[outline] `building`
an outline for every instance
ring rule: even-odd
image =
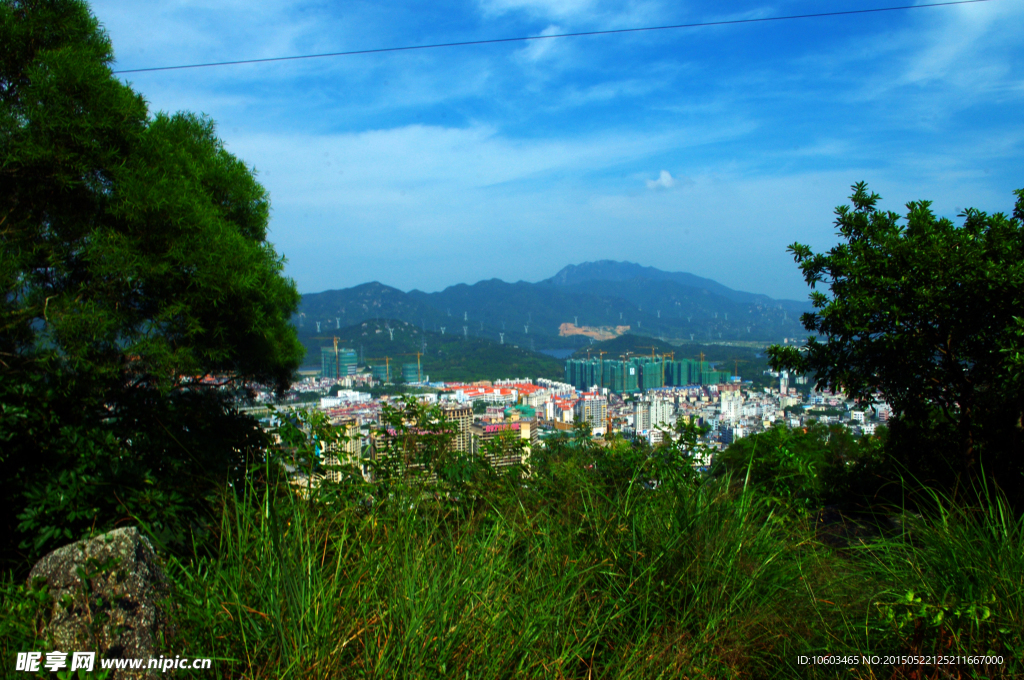
[[[723,420],[731,424],[738,423],[742,415],[742,410],[744,399],[742,393],[738,391],[723,392],[720,398],[721,410],[721,416]]]
[[[402,382],[409,384],[413,384],[422,382],[422,377],[419,364],[415,362],[403,363],[401,369]]]
[[[337,467],[344,466],[354,466],[364,478],[368,478],[368,472],[362,458],[362,439],[358,419],[350,418],[332,420],[333,425],[344,428],[345,441],[330,443],[323,452],[322,462],[325,467],[324,477],[327,481],[340,482],[342,477],[342,471]]]
[[[638,401],[633,405],[634,429],[638,432],[650,431],[670,424],[674,409],[672,403],[657,399],[655,400],[644,400]]]
[[[467,405],[444,405],[443,410],[444,414],[447,419],[457,424],[458,431],[453,442],[453,446],[454,450],[462,453],[468,453],[473,451],[471,426],[473,421],[473,415],[472,408]]]
[[[669,361],[663,358],[647,357],[631,357],[618,360],[584,359],[568,359],[565,365],[566,382],[579,390],[588,390],[594,387],[606,388],[615,393],[631,393],[668,386],[680,387],[698,384],[705,385],[725,383],[731,380],[730,372],[710,370],[707,364],[690,360]]]
[[[535,421],[522,420],[512,423],[507,422],[497,423],[474,423],[471,427],[473,438],[474,453],[485,457],[492,467],[498,469],[522,465],[529,465],[530,453],[538,438],[538,429]]]
[[[321,376],[325,378],[341,378],[355,375],[358,361],[357,353],[353,349],[336,348],[332,346],[321,347]]]
[[[607,430],[608,408],[608,400],[597,393],[584,393],[579,401],[575,404],[574,415],[576,419],[589,424],[593,434],[604,434]]]
[[[369,393],[350,390],[340,390],[335,396],[321,397],[320,402],[321,409],[335,408],[347,404],[368,403],[372,399]]]

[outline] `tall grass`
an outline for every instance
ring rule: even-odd
[[[965,675],[972,677],[1024,677],[1024,517],[1014,512],[1002,495],[992,492],[983,482],[980,492],[973,494],[973,502],[958,502],[938,491],[926,489],[917,504],[922,514],[905,514],[901,517],[902,531],[896,538],[865,547],[858,565],[882,586],[872,602],[880,620],[875,622],[875,647],[899,648],[901,654],[962,656],[997,655],[1004,657],[1003,665],[971,664]],[[906,664],[905,670],[911,672],[913,664]]]
[[[373,503],[346,501],[343,494],[300,496],[285,486],[252,482],[243,493],[225,495],[218,548],[210,558],[168,561],[174,590],[176,636],[166,643],[173,654],[215,657],[214,673],[221,678],[754,678],[833,677],[1024,678],[1021,632],[1024,627],[1024,526],[999,496],[984,496],[968,510],[935,492],[922,515],[895,513],[896,530],[835,547],[817,540],[814,518],[783,512],[754,486],[722,479],[650,489],[629,472],[609,481],[587,468],[585,451],[537,468],[532,478],[502,480],[471,499],[455,502],[417,486],[399,486]],[[981,655],[1002,654],[1003,665],[800,664],[800,656]],[[6,660],[31,636],[23,619],[4,618],[0,638]],[[3,610],[26,612],[34,603],[24,589],[8,580],[3,587]]]
[[[915,583],[921,573],[914,558],[885,570],[878,560],[926,554],[898,537],[861,551],[835,551],[816,542],[809,522],[776,515],[752,494],[731,493],[729,479],[663,492],[633,484],[616,492],[578,472],[564,470],[541,485],[510,484],[500,495],[469,510],[426,497],[411,487],[368,510],[362,506],[339,507],[251,486],[246,497],[225,504],[220,558],[174,566],[180,597],[179,622],[190,651],[232,660],[219,666],[223,677],[471,677],[657,678],[662,677],[827,677],[836,669],[798,665],[798,655],[866,653],[886,645],[892,654],[911,643],[899,629],[889,632],[874,603]]]

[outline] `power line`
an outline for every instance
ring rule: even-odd
[[[457,42],[383,48],[314,54],[169,66],[116,70],[111,73],[120,74],[177,70],[310,59],[456,47],[576,37],[620,34],[704,27],[841,16],[970,4],[991,1],[987,0],[956,0],[946,2],[807,14],[670,25],[531,36],[487,39]]]

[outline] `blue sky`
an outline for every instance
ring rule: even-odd
[[[737,289],[802,300],[808,291],[785,247],[796,240],[821,251],[835,243],[833,208],[847,200],[851,183],[864,179],[897,212],[909,200],[932,199],[935,211],[952,217],[964,207],[1009,212],[1024,181],[1024,1],[994,0],[983,3],[882,13],[151,73],[122,75],[159,111],[191,110],[212,116],[229,150],[254,167],[272,199],[271,238],[303,294],[376,280],[406,290],[431,290],[490,278],[535,281],[552,275],[566,264],[610,258],[705,276]],[[111,35],[120,69],[508,37],[862,9],[906,3],[875,0],[818,1],[486,0],[459,2],[301,2],[234,0],[172,1],[98,0],[91,7]]]

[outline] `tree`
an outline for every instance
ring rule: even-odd
[[[149,496],[152,520],[180,538],[190,521],[174,522],[174,507],[185,507],[256,453],[261,442],[254,423],[233,413],[222,389],[254,380],[286,387],[303,352],[289,319],[300,299],[293,282],[282,275],[283,262],[267,239],[269,200],[250,168],[227,152],[208,119],[187,113],[149,115],[144,99],[111,74],[112,50],[109,40],[81,0],[0,0],[0,316],[0,435],[5,497],[21,499],[4,519],[6,543],[16,534],[44,537],[37,546],[125,517],[140,519],[140,485],[168,492]],[[69,519],[53,516],[52,501],[73,490],[77,508]],[[222,384],[215,388],[198,379],[215,374]]]
[[[774,346],[768,350],[772,368],[814,373],[817,387],[841,388],[856,399],[870,400],[876,391],[894,408],[893,439],[909,446],[909,432],[932,430],[931,444],[954,441],[955,453],[950,461],[959,475],[977,476],[980,462],[988,473],[999,472],[1002,483],[1018,485],[1021,471],[1021,419],[1024,412],[1024,378],[1013,369],[1022,347],[1019,318],[1024,310],[1024,190],[1018,191],[1013,217],[970,209],[961,212],[962,224],[934,216],[928,201],[908,202],[905,223],[897,213],[877,209],[879,198],[860,182],[853,186],[852,205],[837,207],[835,224],[842,242],[827,253],[813,253],[808,246],[796,243],[789,247],[809,286],[826,285],[832,295],[815,290],[810,297],[816,311],[802,315],[803,326],[813,334],[802,348]],[[903,452],[921,462],[934,452],[919,448],[915,453]]]

